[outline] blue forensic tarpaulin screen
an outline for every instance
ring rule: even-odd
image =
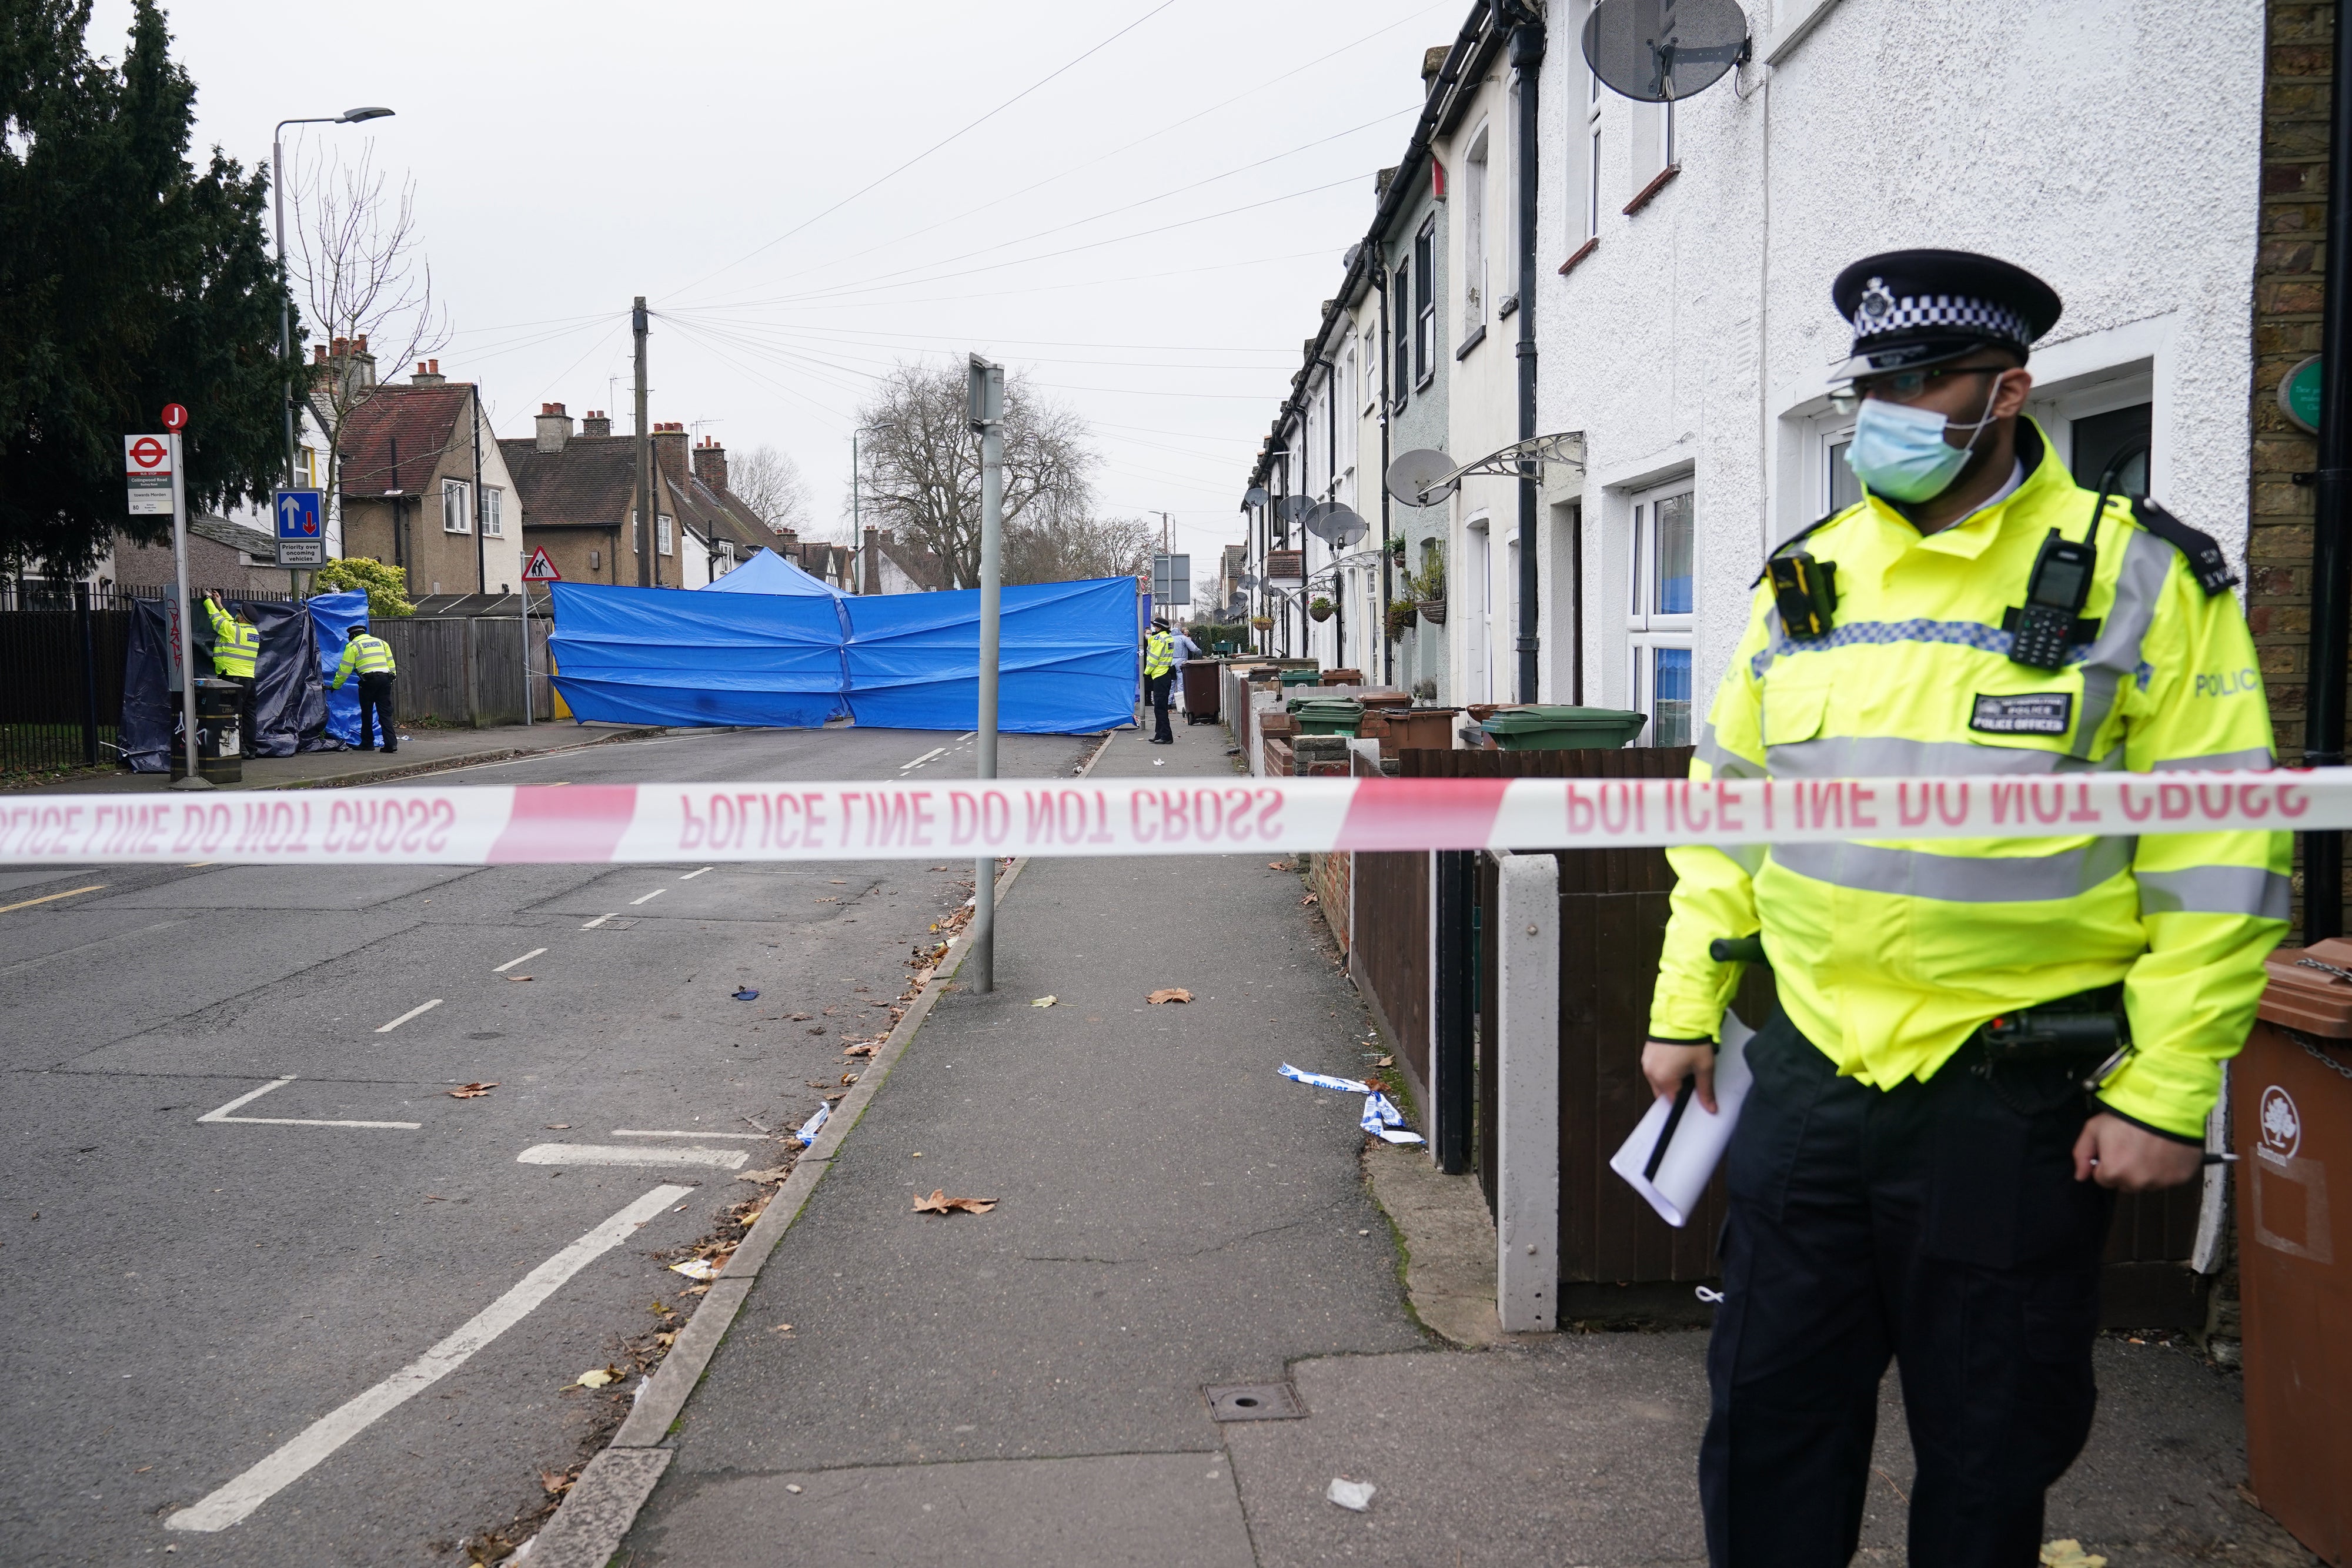
[[[556,685],[575,716],[583,722],[813,727],[843,714],[845,627],[834,596],[751,592],[726,594],[557,582],[551,586],[555,622],[550,646]]]
[[[763,548],[737,568],[706,585],[700,591],[843,598],[841,591],[773,552]]]
[[[1006,587],[1001,592],[999,725],[1004,732],[1052,734],[1092,733],[1133,723],[1139,677],[1137,582],[1131,576],[1112,579]],[[971,729],[978,718],[979,591],[967,591],[844,598],[852,632],[847,650],[849,709],[859,725],[950,730]]]
[[[317,595],[307,601],[322,682],[333,679],[345,650],[349,628],[368,620],[368,601],[363,591],[348,591]],[[349,747],[358,745],[358,693],[356,677],[350,677],[339,688],[324,689],[325,733]]]

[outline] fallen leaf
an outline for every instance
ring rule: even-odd
[[[1279,872],[1286,872],[1294,869],[1293,862],[1286,861],[1267,862],[1267,869]]]
[[[673,1331],[657,1333],[655,1337],[656,1342],[666,1348],[673,1344],[677,1336],[677,1333]]]
[[[780,1166],[765,1169],[737,1173],[735,1179],[757,1182],[781,1181],[791,1174],[790,1167]]]
[[[1034,999],[1030,1005],[1034,1008],[1049,1008],[1056,1005],[1058,998],[1054,995],[1049,995]]]
[[[1194,998],[1189,990],[1181,988],[1166,988],[1150,992],[1146,998],[1149,1005],[1176,1004],[1188,1004]]]
[[[1318,895],[1310,893],[1303,897],[1301,901],[1302,905],[1313,905],[1320,903]]]
[[[984,1214],[992,1209],[998,1200],[991,1198],[960,1197],[948,1197],[942,1189],[937,1189],[929,1197],[916,1196],[912,1212],[947,1214],[952,1212]]]
[[[575,1381],[575,1385],[591,1388],[602,1387],[624,1380],[626,1375],[625,1371],[616,1365],[608,1365],[582,1374]]]
[[[533,976],[527,975],[509,975],[504,977],[510,982],[528,982],[533,980]]]
[[[791,1021],[808,1021],[813,1016],[805,1013],[794,1013],[788,1016]]]
[[[793,1331],[794,1325],[788,1322],[774,1324],[770,1332],[774,1333],[788,1333]]]
[[[572,1487],[575,1478],[562,1471],[541,1470],[539,1476],[544,1490],[551,1495],[561,1495]]]
[[[2105,1556],[2085,1552],[2078,1541],[2072,1539],[2061,1539],[2042,1544],[2038,1560],[2046,1568],[2105,1568]]]
[[[866,1043],[845,1047],[845,1055],[852,1057],[871,1056],[877,1049],[876,1043]]]
[[[1377,1060],[1375,1066],[1384,1068],[1394,1066],[1394,1057],[1384,1055]]]
[[[821,1036],[827,1032],[824,1025],[814,1025],[806,1031],[812,1035]]]
[[[475,1082],[447,1092],[450,1097],[463,1099],[484,1097],[499,1084],[494,1082]]]

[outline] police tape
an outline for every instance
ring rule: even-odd
[[[21,797],[0,807],[0,864],[212,862],[289,864],[752,862],[869,860],[990,855],[1092,856],[1496,849],[1575,849],[1969,838],[2018,840],[2352,827],[2352,768],[2315,770],[1854,779],[1436,779],[738,783],[357,789],[318,792]]]

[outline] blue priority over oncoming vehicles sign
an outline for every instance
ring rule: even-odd
[[[288,567],[323,565],[325,560],[322,519],[322,492],[313,489],[291,489],[274,492],[273,502],[278,565]]]

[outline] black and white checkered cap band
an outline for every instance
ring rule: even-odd
[[[1894,333],[1925,329],[1949,329],[2008,340],[2021,345],[2030,345],[2032,337],[2025,319],[2014,310],[1995,302],[1952,295],[1904,298],[1874,316],[1859,310],[1853,324],[1859,343]]]

